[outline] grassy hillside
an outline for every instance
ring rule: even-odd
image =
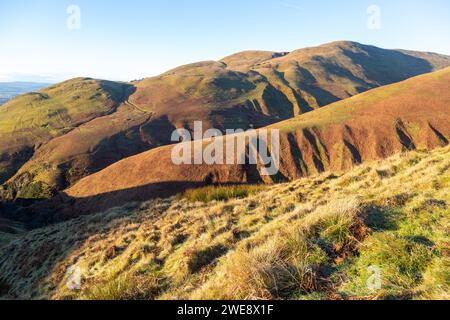
[[[20,97],[7,104],[0,113],[0,183],[6,182],[3,197],[9,199],[50,198],[59,191],[73,185],[81,179],[104,168],[121,159],[170,143],[170,137],[173,130],[181,127],[191,129],[195,120],[203,121],[204,129],[214,127],[219,129],[261,127],[285,120],[373,88],[403,80],[413,76],[433,71],[450,65],[450,57],[436,54],[382,49],[351,42],[336,42],[317,47],[302,49],[289,53],[254,51],[239,53],[219,61],[201,62],[179,67],[159,76],[127,84],[85,79],[76,79],[54,86],[39,93]]]
[[[64,195],[55,199],[54,203],[58,216],[65,218],[125,204],[131,201],[142,201],[161,196],[168,196],[184,189],[209,184],[269,183],[291,180],[327,171],[345,170],[367,161],[385,158],[402,151],[418,149],[427,150],[447,145],[450,138],[449,116],[450,96],[450,69],[447,69],[421,76],[393,85],[376,89],[269,127],[281,130],[279,175],[268,177],[261,176],[261,166],[237,165],[174,165],[171,158],[172,146],[161,147],[120,161],[95,174],[86,177],[70,188],[66,190]],[[36,215],[43,214],[42,208],[36,208]],[[205,141],[204,145],[212,143]]]
[[[23,94],[40,90],[50,85],[51,84],[44,83],[22,82],[0,82],[0,106],[17,96]]]
[[[325,173],[314,177],[243,192],[243,186],[191,191],[177,198],[130,204],[124,207],[17,235],[0,249],[0,292],[3,298],[102,299],[449,299],[449,282],[448,229],[450,213],[450,147],[431,152],[411,151],[382,161],[366,163],[346,173]],[[66,285],[68,267],[78,266],[83,276],[81,290],[72,292]],[[373,268],[381,272],[381,288],[367,287]]]
[[[221,129],[236,128],[249,128],[250,124],[259,127],[284,119],[292,117],[292,106],[289,100],[263,77],[255,72],[242,73],[228,69],[224,63],[211,61],[197,63],[177,68],[157,77],[146,79],[136,84],[136,93],[130,97],[130,101],[146,110],[152,111],[158,115],[167,117],[170,123],[177,127],[185,127],[192,128],[194,121],[203,120],[206,127],[213,127]]]

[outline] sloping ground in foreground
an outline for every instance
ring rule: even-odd
[[[58,210],[61,216],[72,216],[122,205],[131,201],[144,201],[156,197],[167,196],[181,190],[207,184],[279,182],[315,174],[328,170],[333,171],[346,170],[362,162],[384,158],[405,150],[426,149],[447,145],[450,138],[450,68],[433,73],[421,76],[396,84],[376,89],[270,127],[281,130],[280,173],[270,179],[260,176],[261,167],[245,165],[174,165],[171,159],[172,146],[160,148],[128,158],[82,180],[73,187],[67,190],[65,196],[55,199],[60,202]]]
[[[195,197],[202,199],[202,193],[215,194],[210,190],[197,190],[186,194],[186,198],[173,198],[134,204],[22,234],[0,249],[0,292],[4,298],[103,299],[412,299],[449,298],[449,274],[448,231],[450,207],[450,146],[429,152],[412,151],[383,161],[367,163],[345,174],[326,173],[312,178],[251,190],[251,195],[240,194],[244,198],[207,202],[191,202]],[[80,291],[70,291],[67,286],[69,268],[80,271],[82,278]],[[225,199],[234,193],[217,190]],[[374,274],[380,274],[380,282],[371,280]]]

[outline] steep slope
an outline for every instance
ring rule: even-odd
[[[0,167],[0,183],[6,182],[2,196],[7,199],[48,198],[63,189],[119,160],[159,146],[170,144],[171,134],[175,128],[192,129],[194,120],[203,121],[203,128],[234,129],[260,128],[298,115],[376,87],[396,82],[450,65],[450,57],[434,54],[382,49],[351,42],[337,42],[317,47],[302,49],[289,53],[280,53],[257,51],[244,52],[225,58],[219,62],[202,62],[180,67],[156,77],[146,79],[129,85],[108,82],[108,88],[103,88],[107,82],[89,80],[94,87],[85,89],[77,85],[78,79],[54,87],[49,99],[43,98],[47,94],[21,97],[11,102],[8,110],[15,110],[0,123],[0,128],[21,127],[22,120],[21,113],[29,114],[26,100],[34,96],[33,109],[47,108],[47,112],[40,112],[38,123],[33,124],[33,133],[25,127],[22,134],[12,133],[2,134],[3,148]],[[70,114],[68,120],[60,113],[61,103],[66,110],[76,109],[77,105],[86,107],[81,120]],[[110,91],[105,95],[95,90]],[[69,120],[68,124],[54,123]],[[55,98],[50,97],[56,89]]]
[[[410,79],[400,83],[376,89],[281,123],[268,128],[281,130],[280,165],[279,175],[263,178],[260,165],[174,165],[171,158],[172,146],[162,147],[121,161],[97,173],[83,179],[54,201],[59,204],[57,210],[62,217],[86,213],[121,205],[133,201],[141,201],[160,196],[167,196],[184,189],[209,184],[270,182],[297,178],[329,170],[337,171],[347,169],[362,162],[386,157],[402,151],[417,149],[431,149],[435,147],[447,145],[450,138],[450,67],[444,70]],[[203,145],[209,145],[211,141],[203,141]]]
[[[177,125],[184,122],[184,126],[191,126],[192,119],[210,120],[218,128],[247,128],[251,123],[256,127],[282,119],[290,118],[377,87],[398,82],[422,74],[438,70],[450,66],[450,57],[431,53],[383,49],[358,43],[341,41],[317,47],[301,49],[288,53],[281,53],[261,51],[247,51],[227,57],[218,62],[204,62],[183,66],[170,71],[158,77],[149,78],[137,83],[137,91],[129,100],[145,109],[154,111],[158,114],[167,114],[170,121]]]
[[[325,174],[288,183],[269,186],[241,199],[203,203],[182,198],[160,199],[115,209],[44,228],[14,235],[0,250],[0,298],[15,299],[314,299],[448,299],[449,290],[448,273],[448,231],[450,207],[450,147],[429,152],[412,151],[383,161],[367,163],[344,174]],[[68,270],[78,270],[82,280],[80,291],[67,288]],[[375,266],[383,274],[381,288],[368,288],[367,282]],[[197,190],[198,195],[207,190]]]

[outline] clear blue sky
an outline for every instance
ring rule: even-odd
[[[314,0],[130,0],[126,1],[112,0],[0,0],[0,81],[25,80],[57,81],[76,76],[87,76],[117,80],[130,80],[155,75],[176,66],[201,60],[216,60],[235,52],[252,49],[286,51],[338,40],[351,40],[387,48],[400,48],[439,52],[450,55],[450,0]],[[67,29],[67,7],[73,4],[81,9],[81,28],[76,31]],[[372,30],[367,27],[368,7],[374,4],[381,8],[381,30]]]

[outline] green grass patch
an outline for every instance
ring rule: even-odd
[[[214,201],[226,201],[231,199],[235,199],[244,198],[250,195],[255,194],[263,190],[266,186],[252,185],[234,185],[232,186],[213,186],[196,189],[190,189],[179,195],[178,194],[178,199],[186,199],[192,202],[201,202],[208,203]]]

